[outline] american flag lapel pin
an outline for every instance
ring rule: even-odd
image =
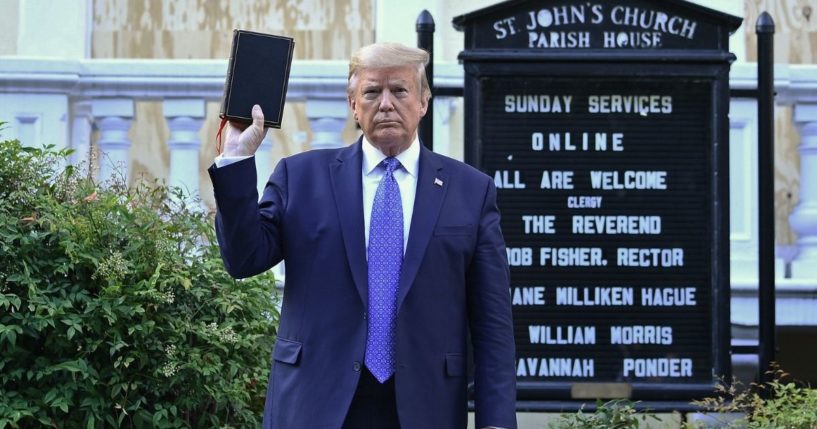
[[[442,187],[443,185],[443,181],[441,179],[437,178],[434,179],[434,185]]]

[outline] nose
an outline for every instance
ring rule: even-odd
[[[392,98],[393,96],[388,89],[382,92],[379,108],[380,111],[390,111],[394,110],[394,106]]]

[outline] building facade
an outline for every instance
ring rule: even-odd
[[[426,8],[435,18],[435,85],[461,89],[464,74],[456,58],[463,47],[463,36],[451,26],[452,17],[496,3],[490,0],[457,1],[321,0],[241,2],[134,0],[0,0],[0,28],[6,29],[0,43],[0,120],[8,123],[0,134],[33,146],[51,144],[76,150],[71,161],[91,163],[101,181],[122,173],[128,182],[157,179],[198,192],[206,209],[215,207],[207,169],[214,158],[219,106],[233,28],[288,35],[297,40],[282,130],[271,130],[258,155],[259,188],[279,158],[313,148],[336,147],[354,142],[358,132],[347,108],[345,89],[348,57],[358,47],[376,41],[395,41],[416,45],[415,19]],[[817,383],[817,370],[812,365],[817,356],[817,330],[817,63],[817,0],[695,0],[705,6],[745,18],[742,27],[731,37],[730,48],[737,56],[729,81],[732,89],[753,89],[756,85],[756,50],[755,21],[762,10],[770,13],[776,22],[775,219],[777,266],[777,319],[781,365],[800,378]],[[752,344],[757,339],[757,223],[757,107],[754,99],[732,99],[730,117],[731,266],[733,342]],[[461,97],[434,97],[435,151],[463,159],[463,105]],[[755,370],[757,355],[734,355],[735,372],[745,377]]]

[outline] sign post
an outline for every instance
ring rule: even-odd
[[[741,19],[678,0],[640,0],[613,2],[513,0],[454,18],[454,25],[465,33],[465,49],[459,56],[465,67],[466,161],[495,178],[511,273],[520,400],[576,400],[621,397],[648,400],[686,400],[711,393],[718,376],[730,376],[729,325],[728,71],[734,56],[728,52],[728,35],[739,26]]]

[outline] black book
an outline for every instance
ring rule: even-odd
[[[220,113],[222,119],[248,124],[252,122],[251,112],[253,104],[259,104],[264,112],[266,127],[280,128],[286,95],[294,45],[293,38],[241,30],[234,30],[233,40]]]

